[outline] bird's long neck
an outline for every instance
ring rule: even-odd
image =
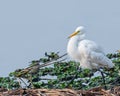
[[[78,53],[79,55],[78,50],[78,45],[81,40],[83,40],[83,38],[81,36],[77,35],[78,36],[73,36],[75,37],[70,38],[69,43],[68,41],[67,51],[71,58],[72,56],[73,59],[77,59],[78,58],[79,60],[78,56],[79,58]],[[81,38],[80,39],[80,37],[81,37]]]

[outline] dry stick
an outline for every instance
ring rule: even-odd
[[[22,78],[19,78],[25,85],[27,88],[27,85]]]
[[[66,60],[66,58],[58,61],[57,60],[67,55],[67,53],[66,53],[61,56],[55,59],[51,59],[53,60],[47,62],[40,65],[39,64],[39,68],[40,68],[50,65],[54,63],[59,62]],[[21,70],[23,71],[27,69],[29,70],[27,71],[29,71],[35,67],[37,66],[33,66],[31,67],[26,67],[28,68]]]
[[[52,64],[58,62],[64,61],[66,58],[59,61],[56,61],[59,59],[67,55],[67,53],[63,54],[64,55],[57,57],[59,58],[52,59],[51,61],[47,61],[47,62],[40,65],[38,66],[41,68]],[[33,67],[27,67],[26,69],[30,70],[31,69],[35,66],[31,66]]]
[[[54,79],[44,78],[40,78],[40,80],[56,80]]]
[[[57,58],[47,62],[41,65],[39,65],[39,69],[40,68],[50,65],[54,63],[61,62],[65,60],[66,60],[66,58],[58,61],[57,60],[67,55],[67,53],[66,53],[61,56]],[[31,66],[33,67],[28,67],[25,69],[21,71],[23,71],[27,69],[28,71],[28,72],[35,67],[37,66]],[[24,82],[25,81],[20,78],[19,79],[24,83],[27,87],[27,84]],[[56,60],[56,61],[55,62],[55,60]]]
[[[41,67],[39,68],[44,67],[50,65],[54,63],[64,61],[66,58],[59,61],[56,61],[59,59],[67,55],[67,53],[65,53],[65,54],[57,58],[47,62],[38,66]]]
[[[41,68],[49,65],[50,65],[54,63],[61,62],[66,60],[66,58],[58,61],[56,61],[52,62],[43,64],[38,66]]]

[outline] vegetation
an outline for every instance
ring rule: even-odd
[[[21,87],[25,87],[29,88],[33,87],[34,88],[46,88],[55,89],[59,88],[60,89],[64,88],[83,89],[89,89],[94,87],[103,86],[104,86],[101,76],[93,77],[93,75],[95,71],[87,69],[81,69],[80,73],[78,70],[79,66],[79,64],[78,62],[70,61],[66,61],[65,59],[66,54],[60,56],[58,52],[56,53],[52,52],[50,53],[45,53],[45,57],[38,60],[33,60],[30,65],[26,68],[22,69],[18,69],[13,72],[12,71],[9,75],[9,77],[1,77],[0,80],[0,87],[6,88],[9,89],[16,89]],[[120,84],[120,53],[118,52],[114,54],[110,54],[106,55],[112,60],[115,65],[114,69],[110,70],[106,69],[103,69],[105,75],[105,79],[107,87],[108,88],[115,86]]]

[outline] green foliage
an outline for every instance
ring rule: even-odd
[[[16,78],[26,79],[28,83],[29,84],[26,84],[27,87],[42,88],[64,88],[83,89],[88,89],[94,87],[100,86],[104,86],[103,83],[102,78],[101,76],[95,77],[91,77],[95,71],[87,69],[83,69],[79,72],[78,70],[79,64],[78,62],[70,61],[60,61],[59,58],[60,60],[62,56],[59,56],[58,53],[50,52],[52,53],[45,53],[45,57],[38,60],[33,60],[29,66],[29,67],[22,69],[18,69],[13,72],[10,73],[9,77],[5,78],[0,78],[0,86],[8,88],[7,87],[11,88],[11,89],[20,87],[19,83],[16,80]],[[106,74],[105,78],[106,82],[106,84],[108,87],[109,88],[110,86],[119,85],[120,82],[118,82],[120,77],[120,53],[118,52],[119,53],[111,54],[106,55],[112,60],[115,65],[114,69],[110,70],[106,69],[104,69],[104,74]],[[76,78],[73,80],[71,79]],[[54,61],[56,62],[53,62]],[[54,63],[51,63],[52,62]],[[49,64],[50,63],[52,64]],[[47,66],[48,65],[50,66]]]
[[[19,88],[20,87],[18,82],[17,82],[15,78],[5,77],[0,77],[0,87],[6,88],[9,89]]]

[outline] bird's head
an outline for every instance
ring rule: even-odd
[[[84,28],[83,26],[80,26],[76,28],[76,30],[67,38],[70,38],[77,35],[81,35],[85,33]]]

